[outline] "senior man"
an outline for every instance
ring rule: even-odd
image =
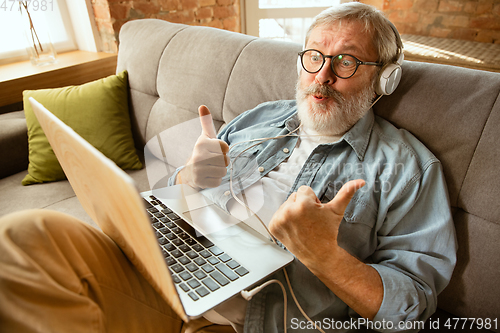
[[[296,101],[279,101],[262,104],[236,118],[215,137],[210,127],[210,112],[203,106],[199,109],[204,130],[196,145],[191,159],[169,182],[180,182],[204,189],[203,193],[237,216],[239,203],[227,194],[233,191],[237,194],[243,189],[247,198],[263,193],[265,205],[258,212],[273,234],[298,259],[287,269],[292,287],[308,317],[331,328],[334,321],[351,326],[350,317],[360,316],[371,321],[373,328],[395,330],[403,322],[409,328],[415,323],[426,320],[436,310],[437,296],[448,283],[455,263],[455,237],[442,169],[438,160],[407,131],[400,130],[373,114],[371,108],[382,67],[397,61],[402,51],[397,44],[397,31],[377,10],[359,3],[350,3],[327,10],[316,17],[307,34],[304,52],[299,53],[302,69],[297,86]],[[273,332],[282,321],[283,306],[280,289],[276,286],[259,293],[248,306],[244,326],[252,332]],[[244,166],[227,174],[226,165],[246,148],[246,156],[255,159],[260,176],[243,175]],[[288,306],[288,316],[295,319],[295,328],[309,327],[295,303],[290,299]],[[251,179],[231,189],[229,177]],[[249,138],[274,138],[255,146],[255,141],[240,144]],[[281,271],[275,277],[287,283]],[[228,150],[231,145],[239,145],[233,150]]]
[[[366,318],[369,328],[380,330],[401,330],[397,324],[425,320],[435,311],[438,293],[448,284],[455,262],[455,236],[440,162],[408,132],[400,130],[373,114],[371,107],[375,97],[375,87],[381,66],[397,61],[398,53],[395,31],[381,13],[366,4],[350,3],[327,10],[316,18],[308,33],[304,51],[300,53],[302,69],[297,87],[297,100],[265,103],[237,117],[216,138],[207,107],[200,107],[203,130],[189,162],[170,179],[170,184],[181,182],[201,189],[222,207],[237,215],[241,214],[239,203],[226,193],[232,189],[236,194],[263,195],[265,204],[256,212],[269,227],[270,232],[297,258],[291,265],[272,276],[286,283],[287,276],[297,303],[289,298],[287,316],[289,329],[301,331],[315,327],[306,322],[299,307],[324,331],[340,327],[345,331],[360,329],[352,318]],[[106,235],[66,215],[45,211],[15,213],[3,218],[0,224],[0,324],[2,330],[15,332],[89,332],[93,331],[142,332],[179,332],[183,329],[192,332],[202,327],[207,332],[243,331],[248,332],[282,332],[284,308],[281,288],[268,286],[248,302],[239,297],[227,302],[199,320],[182,327],[182,322]],[[259,168],[234,189],[230,188],[229,178],[241,179],[253,160]],[[242,158],[228,174],[227,164],[244,150]],[[246,140],[260,137],[273,138],[255,146]]]

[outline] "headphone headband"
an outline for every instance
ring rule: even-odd
[[[396,63],[398,63],[400,66],[402,63],[403,59],[400,59],[401,58],[401,54],[403,54],[403,50],[404,46],[400,35],[397,29],[393,23],[391,21],[387,20],[387,21],[392,29],[396,38],[397,51],[397,55],[398,55]]]

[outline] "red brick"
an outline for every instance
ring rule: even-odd
[[[106,5],[95,4],[93,7],[94,15],[96,19],[103,19],[108,20],[111,18],[110,13],[109,7],[106,3]]]
[[[414,9],[418,10],[420,12],[436,12],[439,4],[439,0],[416,0],[414,4]]]
[[[358,2],[360,2],[373,6],[380,10],[383,10],[384,8],[384,0],[362,0]]]
[[[215,19],[208,23],[208,26],[221,29],[223,28],[223,25],[221,21],[217,19]]]
[[[479,31],[475,39],[473,39],[477,42],[489,43],[493,43],[494,41],[493,34],[492,36],[492,31],[482,30],[480,31]]]
[[[213,8],[211,7],[201,7],[203,8],[199,8],[196,12],[196,19],[199,20],[211,19],[213,16]]]
[[[415,23],[419,22],[420,16],[420,14],[416,12],[410,11],[404,11],[403,14],[402,19],[407,23]]]
[[[420,22],[422,26],[427,26],[437,24],[443,20],[443,15],[441,15],[434,13],[428,13],[430,14],[421,15],[421,20]]]
[[[93,2],[92,0],[92,5],[97,5],[108,6],[108,1],[106,0],[94,0]]]
[[[439,2],[438,11],[443,12],[461,12],[464,6],[463,2],[456,0],[443,0]]]
[[[218,19],[222,19],[231,17],[235,15],[236,14],[235,11],[234,6],[218,6],[214,8],[214,18]]]
[[[113,19],[118,20],[122,20],[127,19],[130,8],[131,7],[127,4],[117,3],[110,3],[109,7],[110,15]]]
[[[465,28],[469,26],[470,18],[467,16],[462,15],[458,16],[452,15],[454,16],[445,16],[442,22],[443,26]]]
[[[222,23],[223,23],[223,28],[226,30],[237,32],[239,32],[239,20],[235,17],[231,17],[233,18],[224,19]]]
[[[157,17],[157,18],[169,21],[169,22],[178,23],[182,23],[186,24],[195,23],[195,19],[194,12],[189,10],[185,11],[180,11],[164,13],[160,13]]]
[[[168,11],[168,12],[172,11],[176,11],[181,9],[181,7],[179,1],[180,0],[158,0],[158,4],[160,8],[161,11]]]
[[[500,16],[500,3],[497,4],[496,3],[492,11],[493,15]]]
[[[500,44],[500,31],[493,31],[492,30],[491,35],[493,39],[493,43],[498,44]]]
[[[422,28],[423,27],[417,24],[410,24],[412,25],[408,25],[407,30],[409,32],[405,32],[409,34],[419,35],[423,35],[428,33],[427,30]]]
[[[121,28],[127,21],[128,20],[121,20],[119,21],[115,21],[113,24],[113,28],[116,36],[118,34]]]
[[[204,7],[217,5],[216,4],[216,0],[199,0],[200,7]]]
[[[387,10],[391,9],[394,10],[407,10],[412,8],[413,6],[413,0],[393,0],[391,1],[386,1],[384,4],[384,9]]]
[[[108,20],[96,20],[96,24],[99,31],[102,35],[102,33],[107,34],[114,34],[114,29],[111,22]]]
[[[479,1],[479,3],[477,5],[476,11],[476,15],[488,14],[492,12],[493,8],[493,1],[486,1],[482,0],[484,1]]]
[[[426,32],[421,31],[421,28],[418,26],[414,24],[402,24],[404,23],[397,25],[397,28],[400,34],[408,34],[421,35]]]
[[[492,16],[490,17],[476,17],[471,19],[470,27],[472,28],[483,29],[500,30],[500,20],[497,18]]]
[[[392,11],[388,16],[388,18],[391,22],[396,23],[415,23],[419,22],[420,18],[420,14],[416,12],[410,11]]]
[[[391,11],[388,16],[387,18],[392,22],[394,23],[398,22],[402,22],[404,23],[403,17],[403,13],[400,11]]]
[[[466,13],[472,14],[476,12],[477,6],[477,1],[468,1],[465,5],[463,11]]]
[[[134,2],[134,9],[138,11],[138,12],[147,15],[145,16],[150,16],[156,14],[160,11],[160,6],[154,3],[150,2]]]
[[[227,6],[232,5],[234,4],[234,0],[217,0],[217,5],[222,6]]]
[[[478,33],[477,30],[473,29],[463,28],[465,29],[455,29],[451,32],[450,37],[450,38],[464,40],[474,41]]]
[[[205,19],[200,19],[198,20],[197,18],[197,24],[201,26],[208,26],[208,23],[212,21],[212,18],[209,18]]]
[[[181,0],[181,5],[183,10],[188,10],[195,9],[199,7],[199,3],[198,0]]]
[[[449,36],[452,30],[443,28],[436,27],[432,27],[429,34],[430,36],[435,37],[445,38]]]
[[[118,49],[117,44],[116,38],[115,38],[114,34],[101,34],[101,44],[103,48],[103,51],[116,53]]]

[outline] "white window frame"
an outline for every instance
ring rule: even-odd
[[[97,52],[102,51],[100,37],[95,20],[91,0],[87,0],[83,1],[79,0],[65,0],[67,5],[68,10],[75,35],[75,40],[78,49],[84,51]]]
[[[322,11],[330,7],[312,7],[290,8],[259,8],[259,0],[241,0],[241,8],[245,8],[242,12],[242,29],[244,33],[254,36],[259,37],[259,20],[263,19],[284,18],[310,18],[314,17]],[[339,0],[339,3],[350,2],[354,0]]]

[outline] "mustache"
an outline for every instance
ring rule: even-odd
[[[327,98],[331,98],[335,100],[337,102],[341,102],[345,101],[345,97],[341,93],[330,86],[321,84],[314,83],[309,86],[303,89],[302,94],[303,92],[303,96],[316,95],[320,95]]]

